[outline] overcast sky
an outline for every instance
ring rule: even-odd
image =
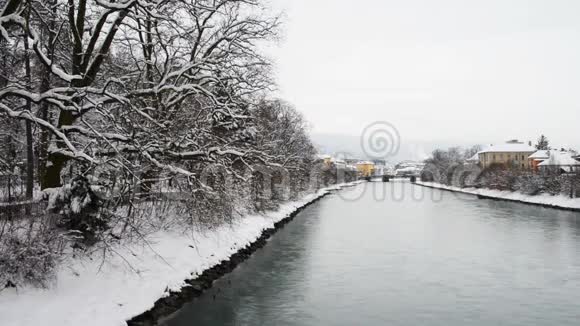
[[[379,120],[387,120],[397,127],[403,140],[440,141],[445,144],[492,143],[514,138],[535,141],[540,133],[545,133],[555,146],[580,146],[580,1],[575,0],[279,0],[271,0],[276,8],[286,10],[286,20],[283,39],[272,55],[277,65],[276,71],[280,96],[294,104],[312,124],[314,133],[337,133],[358,135],[366,124]]]

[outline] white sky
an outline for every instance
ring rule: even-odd
[[[276,73],[281,97],[293,103],[312,124],[314,133],[337,133],[358,135],[367,124],[379,120],[389,121],[396,126],[404,139],[465,143],[494,143],[513,138],[535,141],[540,133],[547,134],[553,145],[580,147],[578,128],[580,121],[580,0],[279,0],[270,0],[275,7],[286,11],[284,35],[279,48],[271,53],[277,64]]]

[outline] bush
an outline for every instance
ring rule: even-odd
[[[65,237],[58,233],[47,229],[34,230],[34,226],[30,226],[27,230],[14,228],[10,233],[0,237],[0,288],[8,286],[20,286],[25,284],[29,284],[39,287],[47,287],[55,277],[55,268],[62,258],[62,254],[66,241]]]
[[[75,231],[80,235],[79,239],[85,244],[92,245],[98,241],[99,234],[109,228],[108,222],[109,218],[100,212],[99,206],[101,202],[97,195],[92,190],[90,184],[86,178],[81,176],[77,176],[68,184],[49,193],[48,211],[53,213],[57,213],[62,217],[57,225],[70,231]]]

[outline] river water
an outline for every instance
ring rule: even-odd
[[[230,274],[215,282],[213,288],[164,321],[164,325],[268,325],[445,325],[580,325],[580,214],[522,204],[478,199],[472,196],[425,188],[405,182],[363,184],[335,193],[308,207],[283,229],[274,235],[266,247],[260,250]]]

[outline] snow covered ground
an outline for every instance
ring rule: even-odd
[[[545,205],[557,208],[574,209],[580,210],[580,198],[570,198],[562,195],[556,196],[546,194],[542,194],[534,196],[523,194],[518,192],[494,190],[490,189],[462,188],[444,185],[438,183],[417,181],[416,184],[422,185],[434,188],[442,189],[469,194],[486,196],[493,198],[516,201],[533,204]]]
[[[101,267],[101,259],[73,259],[65,264],[58,270],[56,283],[49,289],[24,288],[14,289],[5,289],[0,291],[0,326],[60,325],[89,326],[126,325],[125,321],[151,308],[156,300],[166,295],[169,290],[177,290],[185,285],[184,281],[218,264],[257,239],[265,229],[272,228],[276,222],[280,221],[299,208],[304,206],[331,191],[359,183],[355,182],[323,189],[300,200],[282,205],[279,210],[262,215],[252,215],[238,220],[232,225],[225,225],[209,232],[184,235],[178,232],[160,231],[150,239],[150,247],[115,248],[119,255],[111,258]]]

